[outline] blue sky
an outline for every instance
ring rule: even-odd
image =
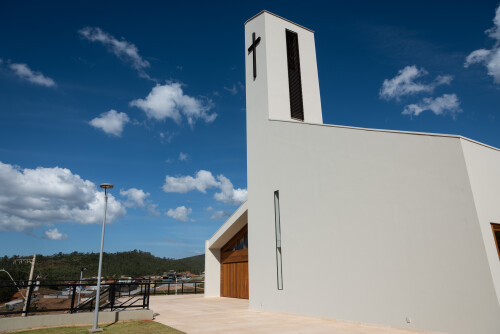
[[[263,8],[316,31],[316,44],[324,123],[398,130],[459,134],[499,148],[500,95],[500,15],[496,1],[458,3],[453,1],[377,2],[368,1],[361,3],[300,1],[204,2],[55,2],[47,3],[18,1],[0,3],[0,255],[98,251],[102,213],[102,193],[98,188],[99,183],[108,182],[115,184],[109,204],[111,223],[107,225],[105,250],[111,252],[138,249],[160,256],[179,258],[203,253],[205,242],[246,197],[246,159],[244,69],[244,22]]]

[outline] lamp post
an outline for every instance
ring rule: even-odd
[[[77,306],[81,305],[80,304],[81,298],[79,297],[81,297],[82,281],[83,275],[83,271],[85,271],[88,269],[85,267],[83,267],[81,268],[80,283],[78,297],[78,302]]]
[[[24,301],[25,300],[26,300],[25,296],[23,295],[21,291],[12,277],[9,272],[4,269],[0,269],[0,272],[4,272],[7,273],[7,274],[10,278],[21,295]]]
[[[98,271],[97,285],[95,305],[95,310],[93,327],[89,331],[93,333],[96,332],[102,332],[103,329],[97,327],[98,323],[99,304],[100,298],[101,273],[102,265],[103,252],[104,236],[105,232],[106,214],[107,209],[108,191],[113,188],[113,185],[108,183],[104,183],[99,186],[105,191],[105,200],[104,215],[102,227],[101,245],[100,252]]]

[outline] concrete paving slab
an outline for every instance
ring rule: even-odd
[[[150,296],[150,308],[157,314],[154,320],[190,334],[278,334],[310,334],[330,333],[335,334],[438,334],[429,332],[373,325],[353,323],[330,319],[258,310],[252,310],[248,308],[248,300],[230,298],[206,297],[199,295],[185,295],[171,296]]]

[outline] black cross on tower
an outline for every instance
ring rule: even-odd
[[[253,77],[255,81],[257,75],[256,66],[256,48],[257,46],[260,42],[261,38],[259,36],[256,40],[255,35],[255,33],[252,33],[252,44],[248,49],[248,51],[249,55],[252,51],[253,53]]]

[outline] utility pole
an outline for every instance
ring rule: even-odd
[[[31,293],[32,285],[33,283],[32,282],[35,264],[36,258],[36,254],[34,254],[31,263],[31,267],[28,284],[27,296],[29,296]],[[26,310],[27,312],[27,308],[28,298],[25,298],[25,302],[24,304],[22,316],[24,317],[27,315]]]

